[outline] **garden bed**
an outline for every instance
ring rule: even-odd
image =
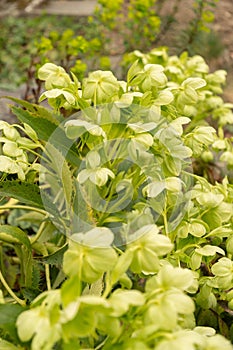
[[[168,16],[162,17],[170,27],[161,31],[160,19],[144,1],[137,0],[132,7],[114,7],[120,4],[107,2],[95,18],[83,19],[91,25],[86,32],[79,21],[73,23],[77,30],[51,31],[32,46],[27,46],[28,31],[24,29],[27,17],[19,18],[26,37],[20,37],[18,47],[26,46],[30,63],[26,76],[23,100],[11,95],[7,97],[15,122],[0,119],[0,348],[12,350],[167,350],[171,348],[179,350],[233,350],[233,139],[232,134],[233,104],[223,99],[226,71],[214,67],[221,55],[207,57],[213,64],[212,69],[198,51],[198,40],[210,40],[212,33],[202,36],[211,16],[203,1],[196,0],[198,10],[185,34],[178,21],[180,12],[174,11],[171,23]],[[38,35],[42,19],[46,21],[66,18],[54,16],[50,17],[34,17],[30,23],[37,23]],[[109,60],[120,57],[125,53],[120,70],[112,70]],[[158,44],[172,39],[171,54],[165,46],[153,47],[155,32],[158,36]],[[13,18],[9,23],[17,38],[18,27]],[[204,53],[214,52],[213,43],[209,42]],[[176,27],[180,35],[171,37]],[[137,29],[143,29],[143,42]],[[181,38],[184,52],[177,42]],[[13,42],[10,53],[16,49]]]

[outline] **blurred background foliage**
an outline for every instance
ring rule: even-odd
[[[184,19],[179,23],[179,13],[184,5],[181,0],[175,0],[171,2],[167,0],[117,0],[113,2],[105,0],[98,0],[93,16],[84,17],[48,15],[44,14],[35,17],[32,12],[26,13],[25,9],[30,5],[32,9],[36,5],[43,7],[45,1],[25,0],[13,1],[7,2],[2,2],[4,9],[9,8],[8,15],[1,18],[0,50],[0,88],[10,90],[23,86],[23,92],[21,97],[37,103],[41,89],[40,82],[35,78],[38,67],[49,61],[56,63],[71,71],[81,80],[90,69],[110,69],[120,78],[124,78],[124,58],[127,53],[137,50],[147,52],[154,47],[168,46],[170,54],[180,54],[185,51],[192,55],[200,53],[207,61],[218,57],[222,54],[224,47],[217,33],[209,29],[214,20],[214,11],[218,0],[193,0],[190,10],[190,20]],[[178,30],[174,34],[173,24],[178,25]]]

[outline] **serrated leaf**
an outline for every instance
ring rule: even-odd
[[[63,119],[63,117],[61,115],[55,114],[48,109],[44,107],[37,104],[34,104],[27,101],[23,100],[10,96],[3,96],[6,98],[16,103],[25,108],[29,111],[36,115],[40,115],[47,119],[56,124],[59,124]]]
[[[65,245],[58,249],[56,252],[49,255],[45,256],[42,258],[40,258],[41,261],[47,264],[59,266],[61,266],[63,261],[63,256],[65,252],[66,252],[68,248],[68,244],[65,244]]]
[[[31,267],[30,272],[31,274],[30,279],[30,283],[26,284],[25,282],[25,287],[22,287],[21,289],[24,299],[30,302],[30,303],[41,293],[40,284],[42,277],[42,273],[41,275],[42,269],[41,271],[42,267],[35,259],[31,261]]]
[[[8,181],[10,180],[6,180],[0,183],[0,196],[7,197],[11,197],[16,199],[24,204],[33,206],[38,208],[45,209],[42,201],[41,194],[42,190],[35,184],[33,184],[16,180]],[[43,192],[43,195],[46,200],[46,209],[48,212],[56,217],[59,217],[59,212],[56,207],[52,202],[50,198],[47,194]]]
[[[22,123],[27,123],[37,134],[39,139],[47,142],[49,140],[54,146],[56,148],[61,151],[64,156],[74,165],[78,165],[78,160],[76,150],[74,145],[72,141],[67,138],[63,128],[60,122],[50,113],[45,109],[41,110],[37,113],[31,112],[32,111],[23,110],[22,108],[13,106],[12,111]]]
[[[33,128],[36,132],[40,140],[41,139],[47,141],[58,126],[59,126],[59,122],[51,121],[50,118],[43,117],[39,115],[33,115],[33,113],[27,110],[23,110],[21,107],[17,107],[13,106],[12,111],[22,123],[26,123]]]

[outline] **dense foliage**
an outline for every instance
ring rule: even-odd
[[[112,349],[197,350],[232,349],[233,331],[232,323],[233,305],[233,265],[232,212],[233,187],[230,175],[233,163],[232,136],[224,137],[229,124],[233,123],[232,104],[224,103],[220,96],[226,75],[224,71],[211,72],[201,56],[189,57],[187,53],[178,56],[168,56],[165,49],[155,49],[147,54],[136,51],[127,58],[133,63],[129,68],[126,81],[119,81],[111,71],[92,71],[83,81],[52,63],[47,63],[38,70],[38,78],[45,82],[45,90],[40,99],[47,99],[51,109],[12,98],[20,106],[13,106],[12,110],[21,123],[13,125],[1,121],[0,192],[2,197],[0,234],[1,246],[1,270],[0,277],[2,288],[0,310],[1,348],[42,350],[59,349]]]

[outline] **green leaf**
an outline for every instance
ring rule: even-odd
[[[47,109],[37,109],[36,113],[29,111],[21,109],[23,108],[13,106],[12,111],[22,123],[27,123],[37,134],[39,139],[45,141],[49,141],[73,164],[78,165],[77,154],[73,142],[67,138],[63,128],[59,120],[52,115]]]
[[[221,215],[216,212],[216,208],[209,210],[207,213],[202,216],[203,221],[207,223],[211,230],[222,227],[222,219]]]
[[[1,350],[23,350],[23,348],[18,346],[16,346],[10,343],[9,342],[2,339],[0,339],[0,346]]]
[[[23,110],[22,108],[13,106],[12,111],[22,123],[26,123],[33,128],[36,132],[40,140],[41,139],[47,141],[55,130],[59,125],[59,122],[54,120],[50,118],[46,118],[46,116],[36,115],[31,112],[27,110]]]
[[[129,69],[127,75],[127,81],[129,85],[130,85],[130,84],[134,79],[137,74],[141,71],[142,71],[142,69],[141,65],[140,65],[138,60],[134,62]]]
[[[201,220],[197,220],[193,219],[192,221],[191,219],[189,226],[189,230],[190,234],[196,237],[201,237],[205,235],[206,233],[206,229],[202,221]]]
[[[224,196],[222,194],[218,194],[210,192],[203,193],[199,195],[198,195],[196,199],[197,199],[198,203],[204,206],[206,206],[210,208],[216,207],[217,206],[224,200]]]
[[[128,269],[132,261],[133,256],[133,252],[129,250],[125,250],[127,251],[121,255],[118,259],[116,264],[112,272],[111,276],[111,280],[112,284],[115,284],[120,278]]]
[[[65,158],[52,144],[48,143],[47,142],[46,148],[46,152],[48,152],[50,156],[49,168],[50,168],[55,172],[55,176],[57,175],[58,178],[56,182],[60,182],[62,186],[62,194],[64,197],[66,204],[66,209],[68,210],[70,209],[73,191],[73,185],[72,174],[67,162]],[[54,178],[53,177],[50,183],[51,188],[53,188],[54,182]]]
[[[9,243],[22,244],[26,246],[30,251],[31,248],[30,241],[26,233],[19,228],[14,226],[6,225],[0,225],[0,240],[2,240]]]
[[[37,104],[33,104],[27,101],[23,100],[10,96],[6,96],[6,98],[7,98],[18,104],[26,109],[34,115],[37,116],[41,115],[42,116],[51,122],[57,124],[63,120],[63,117],[60,115],[56,114],[48,109],[44,107]],[[34,130],[36,129],[31,129]]]
[[[18,316],[19,316],[19,314],[25,310],[23,307],[17,304],[0,304],[0,329],[7,333],[10,337],[13,340],[18,341],[17,333],[15,324]],[[0,350],[4,349],[8,350],[4,341],[0,339]],[[13,347],[12,350],[16,349],[17,348]],[[10,350],[12,349],[10,348],[8,349]]]
[[[58,267],[62,265],[64,253],[66,252],[68,248],[68,244],[65,244],[64,246],[58,249],[52,254],[45,256],[41,258],[40,257],[40,262],[41,261],[47,264],[54,265],[58,266]]]
[[[25,182],[21,182],[16,180],[8,181],[10,180],[6,180],[0,183],[0,196],[7,197],[11,197],[16,199],[20,201],[21,203],[39,208],[44,209],[44,205],[42,201],[41,194],[42,190],[35,184]],[[51,200],[47,193],[43,192],[43,198],[46,199],[46,210],[51,214],[58,218],[59,218],[60,214],[58,210]]]

